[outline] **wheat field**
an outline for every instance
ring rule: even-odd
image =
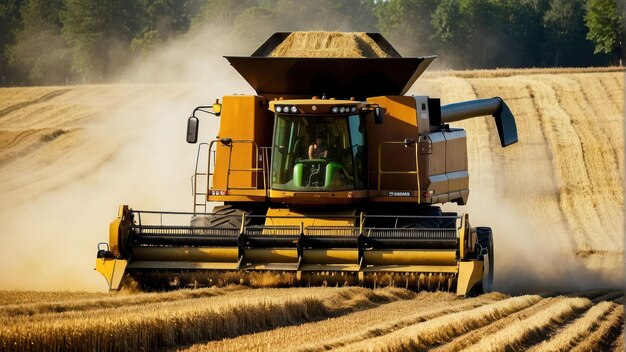
[[[230,287],[160,293],[102,293],[104,281],[93,269],[96,244],[106,240],[108,223],[122,202],[139,208],[190,211],[191,203],[189,177],[193,171],[196,148],[184,143],[185,120],[195,105],[205,104],[225,93],[218,83],[208,87],[185,84],[143,85],[131,84],[0,89],[0,221],[3,225],[0,244],[7,255],[0,256],[3,278],[0,283],[0,350],[144,350],[167,349],[202,351],[243,350],[434,350],[439,351],[482,350],[586,351],[623,349],[623,285],[624,239],[624,69],[430,71],[409,92],[442,98],[442,104],[485,97],[502,96],[516,116],[520,143],[501,149],[492,118],[479,118],[454,124],[467,129],[471,192],[468,206],[461,208],[446,205],[446,209],[468,212],[473,226],[493,226],[496,260],[495,293],[464,299],[442,292],[414,293],[400,289],[328,288],[260,289]],[[211,140],[217,131],[216,119],[201,117],[201,133]]]
[[[239,287],[224,287],[160,293],[64,294],[26,294],[25,303],[11,303],[13,291],[0,292],[0,351],[68,351],[101,350],[114,351],[166,349],[184,351],[259,351],[282,350],[317,351],[332,349],[358,351],[396,351],[433,349],[437,351],[482,350],[526,350],[549,351],[578,349],[587,351],[618,350],[623,344],[623,292],[600,290],[586,291],[567,296],[553,294],[510,296],[499,292],[465,299],[443,292],[413,292],[398,288],[369,289],[356,287],[329,288],[253,289]]]

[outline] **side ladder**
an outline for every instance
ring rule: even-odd
[[[198,189],[198,184],[207,186],[208,182],[210,164],[206,162],[206,169],[200,167],[200,158],[203,153],[203,149],[207,151],[206,160],[210,160],[209,156],[210,150],[209,143],[199,143],[198,148],[194,173],[191,178],[193,205],[193,213],[206,213],[207,199],[207,190],[204,186]],[[198,178],[201,178],[200,182],[198,182]]]

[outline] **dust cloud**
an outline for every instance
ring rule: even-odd
[[[119,205],[127,204],[136,209],[180,211],[192,211],[191,183],[190,179],[194,169],[197,146],[185,143],[186,120],[195,106],[210,104],[225,94],[240,93],[248,94],[252,91],[221,55],[230,54],[228,43],[219,41],[211,35],[213,28],[208,27],[195,31],[167,44],[148,57],[132,65],[121,78],[125,84],[75,88],[94,91],[94,98],[84,104],[97,113],[80,132],[92,141],[115,141],[121,145],[115,153],[81,178],[68,180],[65,185],[41,194],[33,195],[29,201],[15,204],[9,199],[2,198],[0,245],[6,255],[0,256],[1,275],[0,289],[49,290],[106,290],[106,281],[94,269],[97,242],[108,242],[108,224],[115,217]],[[213,115],[200,115],[200,141],[209,141],[217,135],[218,121]],[[127,91],[132,92],[122,99],[109,99],[103,91],[119,95]],[[85,160],[72,160],[67,167],[71,168]],[[83,158],[103,158],[98,152]],[[29,176],[15,174],[16,178]]]
[[[581,258],[576,256],[572,247],[557,240],[557,236],[546,230],[547,226],[538,219],[527,218],[517,209],[512,200],[476,190],[470,197],[469,205],[459,210],[469,213],[472,226],[487,226],[493,229],[495,260],[494,290],[512,294],[548,292],[564,292],[600,288],[623,288],[623,268],[619,265],[603,265],[602,269],[594,269],[587,266]],[[607,261],[614,260],[621,262],[622,257],[605,258]]]
[[[442,209],[469,214],[471,226],[486,226],[492,228],[494,241],[495,261],[494,290],[510,294],[555,293],[604,288],[624,288],[624,271],[620,263],[623,261],[623,253],[594,253],[594,260],[603,262],[596,265],[589,265],[582,256],[577,256],[574,242],[563,242],[563,238],[571,237],[571,234],[556,234],[554,224],[547,224],[541,219],[531,216],[519,206],[519,200],[504,196],[482,180],[474,180],[470,177],[470,196],[467,206],[444,205]],[[553,219],[557,222],[561,222],[565,219]],[[525,161],[517,161],[523,165]],[[533,176],[528,173],[525,177]]]

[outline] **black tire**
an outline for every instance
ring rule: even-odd
[[[487,227],[477,227],[476,231],[478,243],[480,247],[480,251],[477,255],[479,260],[483,260],[485,265],[484,268],[487,272],[484,276],[481,284],[483,293],[491,292],[493,288],[494,270],[494,253],[493,236],[491,228]]]
[[[249,214],[243,210],[236,208],[232,205],[215,206],[213,210],[214,215],[194,215],[191,220],[191,226],[194,227],[223,228],[241,228],[242,222],[242,217],[244,213]],[[246,217],[246,225],[249,225],[250,219]]]
[[[440,228],[440,220],[438,217],[442,216],[441,208],[436,206],[420,206],[416,215],[420,216],[424,216],[425,218],[416,219],[404,218],[398,218],[396,228]]]
[[[447,219],[445,218],[440,219],[439,224],[439,228],[455,228],[457,227],[457,223],[456,218],[459,215],[455,212],[445,212],[441,213],[441,216],[446,217],[456,217]]]

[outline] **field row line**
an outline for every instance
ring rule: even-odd
[[[409,291],[395,288],[388,288],[374,291],[362,287],[285,290],[249,290],[235,299],[219,299],[224,297],[197,298],[192,303],[183,301],[176,305],[168,302],[135,307],[122,307],[100,311],[99,315],[87,310],[73,319],[50,319],[31,321],[15,321],[0,325],[0,351],[26,351],[57,350],[72,351],[95,350],[117,351],[140,350],[151,350],[231,337],[282,326],[317,320],[371,307],[387,302],[414,297]]]

